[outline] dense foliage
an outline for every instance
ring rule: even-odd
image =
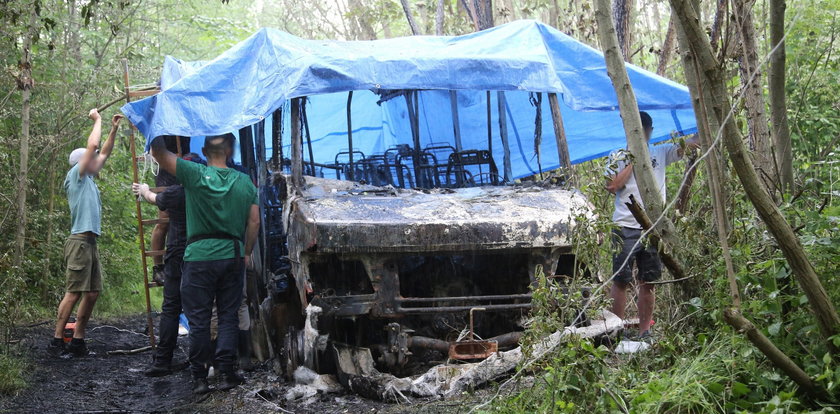
[[[223,5],[217,0],[87,0],[0,1],[0,47],[4,73],[0,78],[0,333],[0,393],[10,393],[21,387],[22,362],[7,344],[15,325],[50,317],[63,291],[62,248],[69,224],[67,203],[62,190],[68,150],[83,144],[90,125],[86,110],[122,94],[121,59],[128,60],[133,84],[155,83],[164,54],[191,60],[211,58],[262,26],[277,27],[305,37],[359,39],[399,36],[410,34],[400,3],[394,0],[331,0],[326,2],[293,0],[235,1]],[[525,382],[513,381],[487,408],[510,412],[710,412],[818,410],[822,404],[802,397],[789,379],[774,369],[756,349],[721,320],[721,311],[730,301],[705,175],[700,169],[686,213],[671,213],[681,235],[678,255],[702,285],[700,296],[681,300],[669,284],[660,289],[656,318],[657,342],[652,352],[630,358],[614,356],[605,349],[587,342],[570,342],[528,368]],[[840,66],[836,43],[840,0],[790,1],[787,8],[787,88],[797,186],[780,204],[800,238],[835,304],[840,303],[840,287],[837,282],[840,247]],[[840,394],[840,369],[822,342],[806,301],[781,256],[730,168],[724,184],[729,191],[730,246],[743,299],[744,314],[824,388],[835,396]],[[143,310],[142,281],[132,198],[129,193],[131,178],[126,128],[122,128],[113,157],[98,180],[102,193],[104,234],[100,243],[107,286],[94,317],[123,315]],[[524,18],[539,18],[596,47],[592,6],[578,0],[501,0],[494,3],[496,23]],[[15,267],[16,192],[20,175],[21,94],[18,85],[23,38],[33,32],[31,132],[27,189],[25,258],[21,267]],[[603,188],[603,160],[580,165],[581,186],[602,217],[580,234],[576,253],[601,275],[609,272],[611,251],[601,235],[609,231],[612,200]],[[656,71],[668,26],[669,8],[666,1],[636,2],[633,23],[633,63]],[[546,306],[536,313],[529,339],[567,323],[569,309],[580,309],[584,299],[580,294],[558,301],[559,291],[546,282],[536,296]],[[444,33],[465,34],[474,30],[460,0],[444,0]],[[436,1],[418,0],[409,2],[422,32],[434,34]],[[761,57],[768,53],[766,2],[754,5]],[[666,63],[666,75],[680,81],[684,79],[676,52]],[[669,195],[675,196],[684,165],[669,170]],[[711,28],[716,2],[702,2],[705,26]],[[737,62],[730,58],[732,95],[738,91]],[[590,299],[596,307],[604,305],[604,291],[595,291]],[[596,285],[592,276],[581,275],[574,285]],[[737,109],[739,124],[745,124],[741,107]]]

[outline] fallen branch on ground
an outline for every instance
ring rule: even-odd
[[[117,350],[107,351],[106,354],[109,355],[129,355],[136,354],[151,350],[153,348],[150,346],[145,346],[143,347],[130,350]]]
[[[738,331],[744,334],[752,344],[762,352],[774,365],[781,370],[798,385],[806,393],[818,399],[826,399],[827,396],[824,390],[812,382],[811,378],[792,360],[761,332],[747,319],[737,310],[732,309],[724,309],[724,318],[726,322]]]

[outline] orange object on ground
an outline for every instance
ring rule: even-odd
[[[75,331],[76,322],[68,322],[65,326],[64,330],[63,339],[65,343],[69,343],[72,339]]]

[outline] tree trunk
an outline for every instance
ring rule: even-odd
[[[629,81],[624,61],[618,46],[618,40],[611,16],[609,0],[595,0],[595,14],[599,39],[603,48],[608,73],[618,98],[620,112],[627,138],[628,147],[633,157],[634,174],[645,210],[654,221],[653,230],[663,243],[659,248],[667,255],[671,255],[671,250],[676,244],[676,235],[673,223],[663,214],[664,206],[653,173],[647,140],[644,135],[635,94]],[[692,297],[698,294],[694,286],[681,284],[684,296]]]
[[[721,37],[722,23],[725,19],[728,14],[727,12],[728,6],[728,0],[718,0],[711,31],[711,38],[710,42],[713,50],[716,51],[718,50],[718,44]]]
[[[741,46],[739,64],[741,84],[744,90],[744,103],[746,110],[750,145],[761,182],[771,196],[775,195],[778,181],[772,151],[771,139],[766,114],[761,75],[758,59],[752,8],[753,1],[747,0],[734,0],[733,12],[735,14]]]
[[[474,5],[474,9],[477,13],[478,21],[478,30],[484,30],[490,28],[494,26],[492,0],[473,0]]]
[[[409,6],[408,0],[400,0],[401,4],[407,20],[412,33],[412,35],[417,35],[421,34],[413,15],[410,9],[410,4]]]
[[[784,24],[786,4],[785,0],[770,0],[770,32],[772,53],[770,57],[769,74],[769,96],[771,111],[772,133],[775,158],[779,173],[779,179],[783,192],[790,193],[793,189],[793,174],[791,141],[786,106],[785,78],[786,56],[784,37]]]
[[[675,38],[675,25],[673,17],[669,22],[669,23],[665,39],[662,47],[660,51],[660,59],[656,73],[661,76],[664,76],[674,48]]]
[[[441,36],[444,34],[444,0],[438,0],[437,3],[435,25],[435,31],[436,35]]]
[[[559,22],[560,13],[560,9],[559,5],[558,0],[552,0],[549,10],[549,25],[560,30],[561,26]]]
[[[699,83],[700,75],[696,59],[685,33],[681,26],[678,18],[672,13],[671,19],[675,24],[675,30],[687,85],[689,89],[698,129],[698,134],[703,152],[709,151],[709,147],[713,147],[705,161],[705,169],[710,181],[717,177],[719,192],[712,192],[714,205],[724,206],[728,197],[728,193],[722,184],[725,170],[722,151],[720,151],[718,145],[712,145],[720,131],[720,122],[710,107],[712,99],[708,88]],[[725,209],[714,210],[725,226],[724,237],[730,233],[731,225]],[[695,9],[699,7],[699,3],[695,3]],[[720,199],[715,199],[715,195],[719,195]]]
[[[719,241],[726,268],[730,291],[730,296],[736,309],[740,309],[741,301],[728,242],[728,236],[730,228],[725,206],[727,197],[722,184],[723,176],[722,157],[715,142],[719,132],[719,122],[708,106],[711,102],[711,95],[697,82],[700,76],[695,58],[685,33],[677,17],[672,13],[672,21],[674,21],[681,52],[683,65],[688,86],[692,99],[701,147],[704,153],[708,151],[705,164],[705,169],[708,177],[707,181],[712,199],[712,208]],[[695,0],[694,5],[695,11],[699,6],[699,2]]]
[[[375,40],[377,37],[376,32],[371,23],[369,10],[361,0],[350,0],[348,5],[355,21],[356,30],[354,30],[358,40]]]
[[[29,144],[30,136],[30,107],[31,89],[34,84],[31,71],[31,48],[33,39],[36,33],[36,15],[35,8],[31,7],[29,25],[24,35],[21,58],[19,63],[20,73],[18,80],[18,86],[22,92],[21,132],[20,143],[20,160],[18,176],[18,184],[16,204],[17,208],[17,225],[15,239],[15,255],[14,264],[19,268],[23,265],[26,231],[26,211],[28,180]]]
[[[837,334],[840,327],[840,319],[795,233],[767,192],[761,188],[761,183],[733,118],[728,114],[731,108],[725,85],[725,73],[715,57],[707,37],[699,23],[697,15],[687,0],[670,0],[674,13],[679,19],[699,68],[698,81],[710,90],[712,102],[708,104],[718,119],[725,120],[723,124],[723,140],[729,152],[733,165],[746,194],[771,233],[782,251],[800,286],[805,293],[814,314],[821,333],[832,353],[838,352],[829,338]]]
[[[633,19],[633,0],[613,0],[612,12],[618,44],[622,55],[625,61],[631,62],[632,30],[631,30]]]

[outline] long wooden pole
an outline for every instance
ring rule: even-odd
[[[455,144],[455,148],[457,152],[463,151],[462,150],[461,133],[460,126],[458,109],[457,98],[457,92],[451,89],[449,92],[454,134]]]
[[[352,133],[352,124],[351,107],[352,103],[353,91],[349,91],[347,100],[346,109],[346,115],[347,123],[349,162],[348,178],[350,181],[354,181],[354,161]]]
[[[506,111],[506,101],[504,91],[497,91],[498,114],[499,120],[500,136],[502,141],[504,158],[503,157],[504,181],[507,183],[511,182],[512,178],[512,173],[510,149],[508,135]]]
[[[282,106],[274,111],[272,118],[272,168],[278,172],[282,171],[283,154],[282,149],[282,136],[281,132],[282,126]]]
[[[150,298],[148,270],[146,257],[145,236],[141,204],[141,200],[137,199],[135,201],[140,250],[144,284],[147,321],[147,327],[149,334],[150,345],[154,348],[156,344],[154,332],[154,326]],[[132,162],[133,182],[139,183],[139,173],[137,163],[137,157],[135,137],[134,132],[135,128],[133,123],[129,123],[129,140]],[[122,59],[124,85],[126,102],[130,102],[128,66],[127,59]]]
[[[292,183],[295,193],[300,194],[304,185],[304,181],[302,171],[302,155],[301,132],[300,100],[305,98],[293,98],[291,104],[291,135],[292,157],[291,163],[292,179]]]
[[[409,91],[404,94],[408,110],[409,119],[413,141],[412,160],[415,179],[415,185],[418,187],[422,187],[425,185],[425,181],[422,176],[419,157],[420,157],[419,123],[418,121],[417,106],[417,100],[416,91]]]
[[[304,128],[304,132],[306,137],[306,142],[307,146],[311,172],[312,176],[315,176],[315,165],[314,154],[311,137],[310,130],[308,122],[306,106],[306,99],[304,98],[302,102],[302,106],[301,110],[302,120]]]
[[[492,138],[492,123],[491,100],[491,95],[490,91],[486,91],[487,115],[487,130],[488,148],[491,158],[493,157]]]
[[[552,119],[554,128],[559,159],[561,166],[566,172],[567,178],[573,185],[576,179],[571,162],[566,133],[557,95],[554,93],[548,93],[549,103],[552,115]]]

